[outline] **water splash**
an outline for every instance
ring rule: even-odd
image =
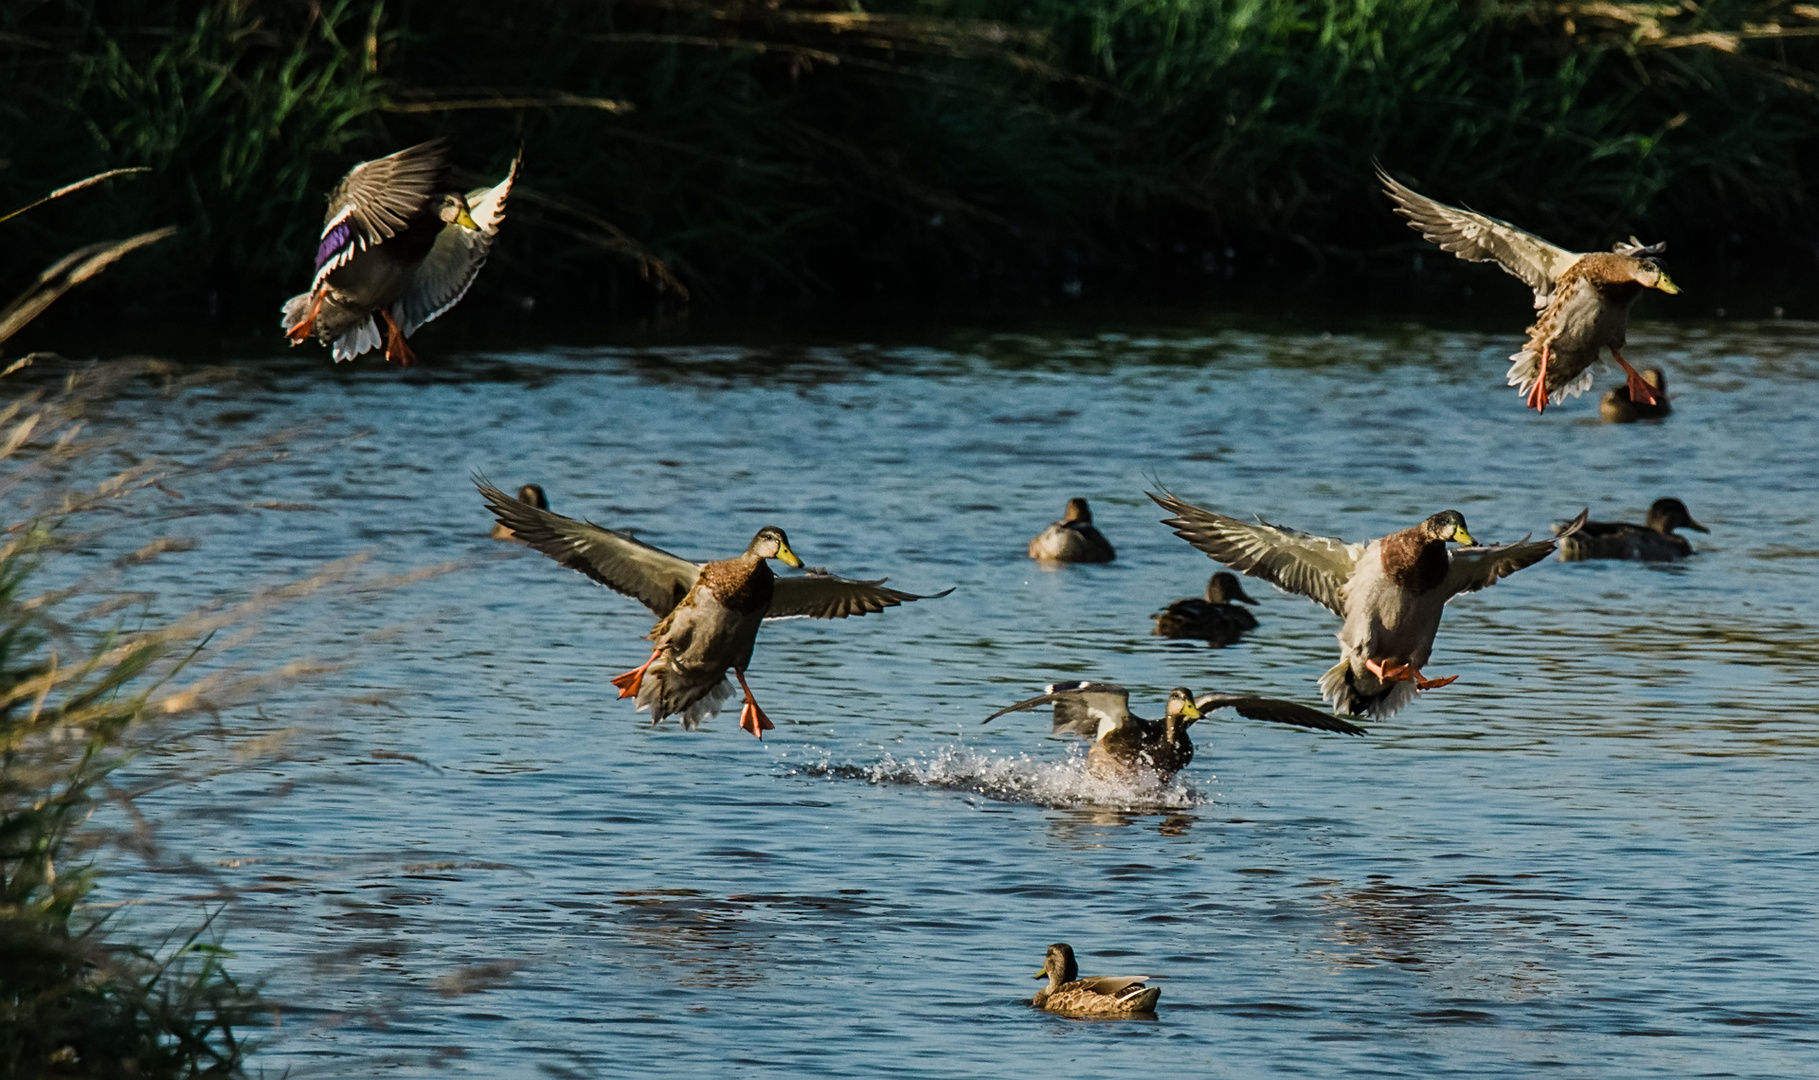
[[[800,752],[806,760],[788,765],[786,774],[842,780],[859,780],[876,785],[901,785],[969,792],[1005,802],[1033,804],[1053,808],[1093,808],[1140,812],[1172,811],[1210,804],[1212,798],[1178,775],[1166,783],[1156,774],[1147,772],[1132,780],[1108,780],[1093,775],[1085,768],[1085,754],[1075,747],[1065,758],[983,752],[962,744],[951,744],[925,754],[896,755],[887,751],[875,763],[836,762],[833,753],[804,747]]]

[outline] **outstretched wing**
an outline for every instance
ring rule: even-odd
[[[500,490],[480,476],[474,482],[496,518],[512,530],[515,537],[564,566],[577,571],[614,590],[637,599],[658,616],[667,615],[693,588],[701,569],[699,565],[615,531],[531,506]]]
[[[1268,581],[1279,587],[1307,597],[1342,615],[1342,590],[1367,545],[1348,544],[1340,539],[1321,537],[1261,522],[1250,524],[1187,503],[1165,492],[1161,495],[1148,493],[1157,504],[1175,516],[1163,521],[1190,544],[1234,570]]]
[[[506,178],[494,187],[476,189],[465,196],[477,230],[455,223],[443,225],[430,252],[413,276],[409,288],[394,306],[393,315],[405,336],[454,307],[468,291],[486,260],[504,214],[505,203],[518,176],[522,160],[521,150],[512,163]]]
[[[1379,165],[1377,171],[1386,193],[1397,205],[1397,210],[1425,239],[1464,260],[1477,262],[1494,261],[1507,272],[1524,281],[1535,291],[1535,308],[1545,308],[1560,276],[1581,257],[1501,220],[1432,200],[1399,183]]]
[[[1090,739],[1096,737],[1102,720],[1108,721],[1114,731],[1129,722],[1128,690],[1121,685],[1095,682],[1063,682],[1049,685],[1043,695],[1009,706],[985,718],[984,723],[1011,712],[1027,710],[1052,703],[1055,709],[1051,733],[1071,732]]]
[[[1327,713],[1288,701],[1250,696],[1212,693],[1195,698],[1195,705],[1204,712],[1229,707],[1248,718],[1349,735],[1367,735],[1367,730]]]
[[[1500,579],[1540,561],[1556,550],[1558,542],[1577,533],[1586,525],[1588,511],[1583,512],[1550,539],[1537,541],[1527,540],[1509,545],[1461,548],[1451,551],[1447,585],[1448,597],[1485,588],[1495,583]]]
[[[884,579],[869,581],[845,579],[825,572],[812,572],[802,577],[780,577],[775,580],[771,604],[765,615],[765,619],[806,618],[836,619],[881,612],[886,608],[917,600],[943,597],[952,592],[952,588],[939,593],[923,596],[883,587]]]
[[[330,195],[329,207],[321,234],[311,292],[320,286],[327,274],[350,260],[357,253],[394,236],[416,217],[435,193],[446,186],[448,143],[436,138],[376,160],[356,164]]]

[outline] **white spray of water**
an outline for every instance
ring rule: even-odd
[[[1084,753],[1076,749],[1063,759],[980,752],[963,744],[952,744],[924,754],[913,753],[900,756],[886,751],[877,761],[868,763],[838,762],[830,752],[803,747],[800,763],[789,764],[789,774],[861,781],[877,785],[918,786],[975,793],[1002,802],[1027,803],[1056,808],[1101,808],[1137,812],[1174,811],[1207,804],[1212,800],[1179,775],[1165,784],[1158,775],[1146,772],[1129,781],[1104,779],[1087,772]]]

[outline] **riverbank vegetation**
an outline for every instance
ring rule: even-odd
[[[1429,193],[1517,220],[1564,243],[1598,247],[1631,233],[1671,242],[1677,278],[1727,274],[1748,266],[1814,267],[1814,176],[1819,176],[1819,6],[1775,0],[1655,3],[1530,0],[1457,4],[1440,0],[771,0],[523,0],[320,0],[47,0],[7,6],[0,18],[0,205],[24,202],[40,184],[130,165],[154,170],[88,204],[47,208],[0,259],[0,280],[23,279],[67,248],[73,229],[125,236],[176,221],[182,230],[143,265],[122,266],[105,287],[154,309],[271,311],[305,280],[325,192],[350,163],[438,133],[456,136],[467,179],[496,178],[521,140],[527,165],[510,226],[477,299],[628,313],[657,305],[1033,297],[1168,288],[1215,290],[1234,273],[1345,274],[1407,260],[1419,247],[1374,189],[1373,157]]]

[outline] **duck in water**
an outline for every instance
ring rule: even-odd
[[[1048,980],[1048,985],[1039,990],[1031,1002],[1034,1007],[1054,1014],[1073,1017],[1115,1017],[1153,1014],[1161,989],[1144,985],[1152,976],[1103,976],[1081,979],[1073,949],[1067,943],[1057,943],[1048,947],[1044,968],[1033,977]]]
[[[1105,563],[1115,560],[1114,548],[1092,523],[1092,515],[1085,498],[1071,498],[1067,503],[1063,519],[1050,525],[1029,543],[1027,553],[1031,559],[1054,562],[1085,563]]]
[[[1255,615],[1237,604],[1256,605],[1256,601],[1245,594],[1237,577],[1226,571],[1218,571],[1209,580],[1204,599],[1187,598],[1176,601],[1154,616],[1154,635],[1177,639],[1202,639],[1215,646],[1234,644],[1246,632],[1258,626]]]
[[[1613,559],[1651,561],[1672,561],[1688,557],[1695,553],[1690,541],[1674,532],[1682,527],[1705,533],[1710,531],[1694,520],[1683,502],[1674,498],[1661,498],[1652,503],[1644,525],[1616,522],[1588,522],[1574,534],[1561,539],[1560,549],[1562,561],[1580,561],[1596,559]]]

